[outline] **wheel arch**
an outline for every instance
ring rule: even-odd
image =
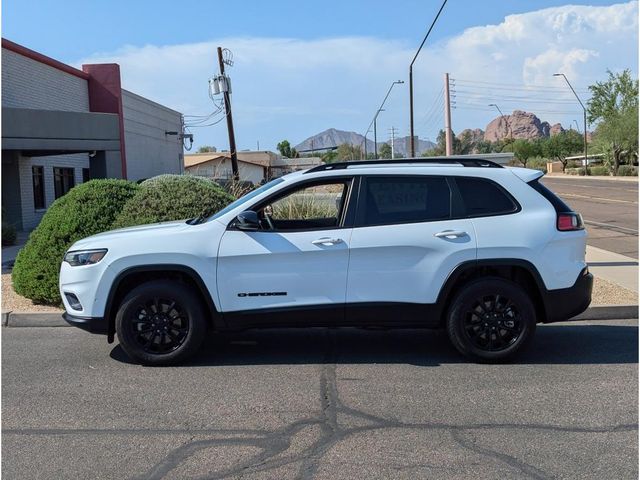
[[[129,267],[121,271],[111,284],[105,307],[105,317],[107,321],[107,328],[108,342],[113,344],[115,333],[115,319],[118,307],[120,303],[128,291],[138,285],[152,280],[165,279],[175,280],[195,287],[210,315],[210,325],[216,329],[222,327],[222,318],[219,314],[212,297],[206,285],[197,271],[187,265],[173,264],[149,264]]]
[[[539,272],[533,264],[525,259],[489,259],[475,260],[462,263],[453,270],[445,282],[438,296],[437,304],[440,308],[439,314],[441,325],[445,320],[445,315],[448,311],[452,300],[459,288],[476,279],[487,276],[500,277],[518,284],[523,287],[532,298],[538,322],[546,322],[548,317],[545,299],[546,288]]]

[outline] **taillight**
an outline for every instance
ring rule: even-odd
[[[558,213],[557,218],[557,229],[560,231],[570,231],[583,230],[584,226],[582,218],[580,214],[572,212],[566,213]]]

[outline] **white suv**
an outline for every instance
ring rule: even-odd
[[[566,320],[584,311],[591,301],[592,279],[585,262],[586,235],[581,218],[539,182],[542,172],[519,168],[504,168],[490,161],[465,158],[438,158],[327,164],[270,181],[212,216],[111,231],[77,241],[66,254],[60,271],[60,289],[69,323],[94,333],[104,333],[112,343],[116,332],[122,347],[132,359],[148,365],[180,362],[198,350],[208,329],[219,331],[262,327],[363,326],[446,328],[453,345],[464,355],[483,362],[509,359],[532,339],[537,324]]]

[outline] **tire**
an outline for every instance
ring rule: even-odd
[[[446,318],[446,329],[452,344],[463,355],[473,360],[486,363],[503,362],[513,358],[527,346],[534,336],[536,325],[535,309],[531,299],[520,285],[498,277],[486,277],[468,283],[453,299]]]
[[[131,359],[145,365],[167,365],[176,364],[184,361],[196,353],[204,340],[207,330],[206,315],[201,299],[184,284],[167,280],[158,280],[145,283],[135,288],[123,299],[116,316],[116,330],[121,347]]]

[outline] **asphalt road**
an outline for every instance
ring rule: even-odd
[[[548,176],[543,178],[543,183],[558,195],[576,211],[583,215],[589,235],[588,244],[597,247],[638,259],[638,182],[629,182],[610,180],[576,179],[566,179]]]
[[[630,479],[638,477],[638,321],[580,322],[540,326],[532,348],[514,365],[484,365],[462,362],[442,332],[309,329],[254,332],[208,340],[209,353],[203,353],[188,367],[148,368],[128,363],[119,346],[107,345],[103,338],[71,328],[2,328],[2,471],[4,479],[123,478],[337,479],[502,478]]]

